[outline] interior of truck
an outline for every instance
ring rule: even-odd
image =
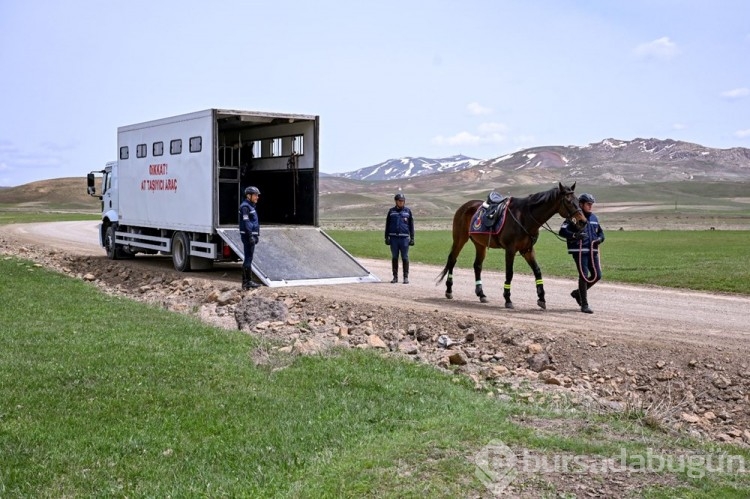
[[[314,137],[317,132],[317,122],[313,119],[295,119],[288,116],[276,117],[265,115],[258,116],[219,114],[216,120],[217,131],[216,135],[215,156],[217,162],[219,217],[219,226],[236,226],[238,222],[238,211],[245,187],[253,185],[261,191],[257,209],[262,225],[318,225],[318,185],[317,154]]]

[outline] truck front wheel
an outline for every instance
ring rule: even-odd
[[[190,270],[190,240],[187,234],[183,232],[176,232],[172,239],[172,256],[174,268],[178,271],[185,272]]]
[[[120,258],[120,255],[116,247],[115,240],[115,227],[111,225],[107,227],[104,240],[104,245],[108,259],[112,260],[116,260]]]

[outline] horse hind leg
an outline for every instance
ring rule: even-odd
[[[446,287],[445,296],[448,300],[453,298],[452,288],[453,284],[453,270],[457,262],[457,256],[460,252],[460,246],[456,252],[456,246],[454,245],[451,252],[448,257],[446,265],[443,270],[438,279],[438,283],[443,277],[447,277],[446,282]]]
[[[452,288],[453,284],[453,271],[460,253],[464,246],[468,240],[468,235],[463,237],[463,231],[456,229],[454,220],[454,229],[453,233],[454,241],[445,266],[438,279],[438,283],[444,277],[446,277],[446,287],[445,296],[448,300],[453,298]]]
[[[486,303],[489,301],[483,291],[481,276],[483,262],[486,256],[487,250],[487,246],[481,246],[474,242],[476,250],[476,254],[473,267],[475,275],[475,293],[479,298],[481,303]]]

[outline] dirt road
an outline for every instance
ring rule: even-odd
[[[580,313],[569,293],[576,286],[572,279],[545,278],[547,310],[537,308],[534,281],[530,274],[515,274],[511,294],[516,308],[508,311],[503,305],[502,292],[503,274],[486,271],[483,276],[484,288],[491,302],[482,305],[474,295],[473,272],[469,269],[455,271],[454,300],[444,298],[445,284],[434,285],[441,268],[413,262],[409,285],[386,283],[390,278],[390,261],[362,259],[361,264],[384,281],[380,283],[305,287],[305,291],[338,300],[367,302],[384,308],[412,312],[437,312],[499,322],[509,326],[528,327],[540,332],[569,333],[586,337],[632,340],[648,345],[672,348],[679,344],[725,349],[734,352],[747,352],[750,348],[750,297],[712,294],[651,287],[640,287],[609,283],[605,278],[590,291],[589,300],[595,313],[591,315]],[[103,249],[97,245],[97,222],[57,222],[5,226],[0,229],[18,239],[66,251],[73,254],[90,255],[104,259]],[[235,282],[239,281],[237,266],[229,266],[222,271],[202,272],[200,276]],[[166,269],[171,267],[171,258],[142,258],[138,256],[138,264],[157,266]],[[500,252],[490,252],[490,258],[499,258]]]

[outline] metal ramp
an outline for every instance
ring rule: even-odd
[[[262,226],[260,241],[255,249],[252,268],[254,273],[265,285],[272,287],[306,285],[380,282],[380,280],[361,265],[343,248],[317,227],[301,226]],[[217,229],[217,232],[239,257],[243,259],[243,249],[239,229]]]

